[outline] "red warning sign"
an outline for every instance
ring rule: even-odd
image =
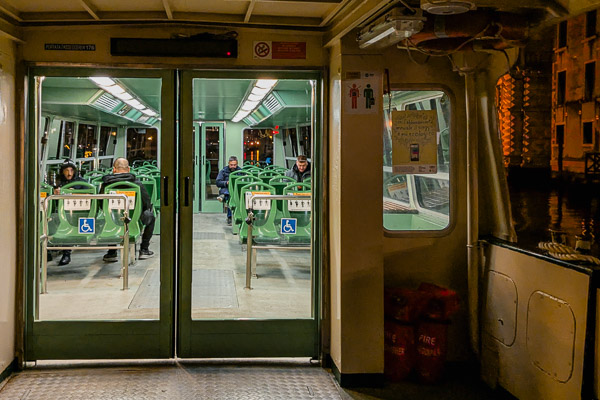
[[[277,42],[273,41],[272,44],[272,59],[306,59],[306,42]]]
[[[254,41],[253,58],[256,59],[306,59],[306,42],[286,42],[264,41]]]

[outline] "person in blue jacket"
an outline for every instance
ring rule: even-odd
[[[230,197],[229,188],[229,177],[230,173],[241,169],[238,165],[238,160],[236,156],[231,156],[228,161],[228,165],[219,171],[218,175],[216,179],[216,185],[220,188],[218,197],[219,201],[227,203]],[[227,224],[230,225],[232,224],[232,216],[231,209],[227,206]]]

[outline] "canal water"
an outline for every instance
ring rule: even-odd
[[[600,256],[600,186],[596,185],[567,183],[548,179],[536,180],[509,180],[509,188],[512,212],[519,247],[530,249],[537,248],[538,241],[551,241],[550,229],[566,232],[568,246],[575,247],[576,236],[582,235],[592,240],[591,255]]]

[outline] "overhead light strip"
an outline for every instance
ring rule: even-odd
[[[142,103],[139,98],[129,92],[123,87],[112,79],[108,77],[88,77],[92,81],[102,89],[137,110],[148,116],[153,117],[159,115],[156,111]]]
[[[255,110],[266,96],[273,88],[277,84],[278,80],[274,79],[259,79],[254,84],[252,89],[241,104],[242,104],[235,115],[232,119],[232,122],[238,122],[245,118]]]

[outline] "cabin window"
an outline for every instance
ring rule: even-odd
[[[567,21],[563,21],[559,23],[558,28],[557,48],[563,48],[567,46]]]
[[[156,128],[127,128],[127,158],[132,166],[134,161],[142,160],[149,161],[157,160],[157,150],[158,132]]]
[[[597,15],[596,10],[594,10],[586,13],[586,38],[592,37],[596,35],[596,23]]]
[[[451,154],[451,106],[449,97],[442,91],[399,91],[392,91],[390,96],[384,96],[384,111],[386,122],[384,129],[383,170],[383,224],[385,229],[392,232],[413,231],[438,231],[447,228],[450,222]]]
[[[301,126],[298,131],[299,139],[300,146],[302,155],[306,155],[309,160],[311,157],[311,137],[310,126]]]
[[[79,159],[86,158],[95,157],[97,152],[97,127],[94,125],[83,124],[79,124],[77,138],[77,145],[76,158]]]
[[[566,71],[560,71],[562,72],[558,72],[557,77],[557,104],[562,106],[565,102],[566,84]]]
[[[60,130],[61,131],[60,142],[58,147],[60,152],[57,156],[57,158],[70,158],[72,153],[71,152],[74,140],[74,122],[68,121],[61,121],[61,125]]]
[[[593,144],[593,122],[583,122],[582,126],[583,134],[583,144],[585,145],[589,145]]]
[[[594,93],[595,79],[595,62],[590,62],[585,64],[585,99],[589,101],[593,98]]]
[[[244,161],[258,161],[262,164],[273,165],[273,129],[246,129],[244,132]]]
[[[286,163],[286,167],[291,168],[295,163],[297,155],[298,157],[297,134],[297,130],[294,126],[294,128],[288,128],[283,130],[284,139],[283,144],[285,155]]]
[[[98,150],[98,154],[100,157],[107,156],[113,156],[117,140],[117,128],[115,127],[102,126],[100,130],[100,137]]]

